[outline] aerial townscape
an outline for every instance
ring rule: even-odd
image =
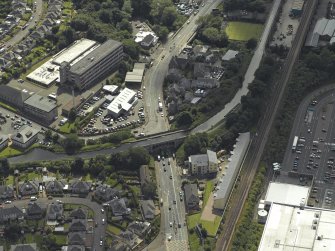
[[[282,251],[286,250],[335,251],[335,0],[0,0],[0,251],[231,251]]]

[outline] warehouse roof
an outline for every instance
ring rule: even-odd
[[[104,58],[112,52],[122,45],[120,42],[113,40],[110,39],[105,42],[101,45],[93,50],[85,56],[71,66],[71,72],[78,74],[81,74],[94,65],[102,59]]]
[[[29,105],[33,107],[35,107],[42,111],[49,112],[56,108],[57,106],[56,101],[50,99],[46,97],[41,96],[37,94],[35,94],[33,95],[24,101],[24,104]]]
[[[310,250],[317,250],[330,251],[335,249],[335,231],[333,231],[335,224],[335,212],[333,211],[314,208],[305,208],[302,210],[298,207],[276,204],[272,204],[269,213],[258,250],[259,251],[274,251],[293,250],[297,251]]]
[[[335,29],[335,20],[328,20],[327,25],[326,25],[324,30],[322,34],[322,35],[326,35],[330,37],[332,37],[334,33]]]
[[[270,182],[265,198],[265,201],[274,202],[292,205],[299,206],[303,199],[306,203],[308,196],[309,192],[309,188],[307,187],[289,184],[284,183]]]
[[[137,83],[141,83],[142,81],[145,69],[145,64],[143,63],[135,63],[133,70],[134,71],[128,72],[127,72],[125,80],[126,84],[128,82]]]
[[[14,141],[19,142],[23,144],[25,144],[27,142],[37,134],[40,132],[34,128],[31,127],[27,125],[26,125],[22,127],[21,127],[20,131],[11,139]]]
[[[63,62],[67,62],[70,63],[73,61],[96,44],[96,42],[88,39],[82,39],[76,41],[70,46],[66,48],[54,56],[54,57],[52,62],[58,65],[59,65]]]
[[[120,93],[111,103],[107,108],[110,112],[112,112],[116,114],[118,114],[122,109],[128,111],[131,107],[132,106],[131,102],[133,98],[134,98],[136,93],[132,90],[127,88],[124,88]]]

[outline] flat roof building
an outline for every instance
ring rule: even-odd
[[[326,210],[318,208],[303,208],[303,210],[298,207],[273,203],[270,208],[269,212],[261,240],[259,246],[258,251],[277,251],[292,250],[301,251],[305,250],[326,251],[330,251],[335,250],[335,210]]]
[[[224,173],[220,178],[216,187],[214,194],[214,201],[213,208],[223,210],[225,207],[230,194],[232,188],[235,181],[246,152],[250,141],[250,133],[248,132],[246,133],[241,133],[237,139],[236,145],[235,143],[234,148],[235,149],[231,152],[232,156],[228,159],[229,163],[225,168]]]
[[[217,172],[218,170],[218,162],[217,158],[216,153],[210,150],[207,150],[206,154],[201,154],[193,155],[189,156],[188,161],[189,166],[193,175],[202,175],[213,174]]]
[[[71,63],[65,61],[61,63],[60,70],[60,83],[62,84],[66,82],[75,84],[76,87],[81,90],[85,89],[100,79],[102,79],[105,75],[113,70],[115,70],[123,58],[123,47],[121,43],[117,41],[111,39],[100,45],[96,47],[83,57]]]
[[[36,69],[28,75],[27,74],[27,79],[33,82],[41,85],[45,87],[48,87],[57,82],[59,82],[59,67],[60,66],[53,64],[52,59],[50,59],[41,66]]]
[[[0,151],[8,146],[8,143],[9,139],[8,135],[6,135],[0,134]]]
[[[58,113],[57,104],[55,100],[52,100],[46,97],[41,96],[37,94],[34,94],[24,101],[24,105],[23,110],[27,112],[34,117],[39,119],[39,121],[43,123],[48,124],[55,120],[55,119],[58,115]]]
[[[125,82],[128,84],[134,83],[137,84],[141,84],[142,82],[145,70],[145,64],[143,63],[135,63],[134,66],[133,71],[129,72],[128,71],[125,78]]]
[[[267,202],[272,202],[286,204],[296,206],[300,206],[302,202],[303,200],[304,202],[304,206],[307,202],[307,201],[309,194],[309,187],[300,186],[296,185],[288,184],[284,183],[270,182],[265,198],[266,203]]]
[[[132,106],[136,104],[137,100],[136,96],[136,92],[130,89],[126,88],[120,92],[120,94],[108,105],[107,109],[110,114],[115,118],[121,115],[122,113],[127,112],[131,109]]]
[[[104,85],[103,87],[103,91],[110,94],[114,94],[119,90],[119,86],[115,85]]]

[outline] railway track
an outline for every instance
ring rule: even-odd
[[[219,237],[217,244],[216,249],[221,251],[228,250],[231,241],[233,236],[238,219],[242,211],[243,206],[248,195],[249,190],[256,173],[271,129],[277,113],[281,105],[281,102],[284,95],[287,84],[295,63],[298,58],[301,48],[304,42],[317,1],[313,0],[307,0],[305,4],[299,27],[296,34],[291,48],[288,54],[286,62],[283,67],[281,77],[276,86],[274,92],[274,96],[268,106],[266,111],[257,128],[258,136],[253,138],[251,142],[250,149],[242,166],[241,179],[234,195],[238,200],[232,200],[230,206],[230,210],[227,212],[225,225],[224,226],[223,235]]]

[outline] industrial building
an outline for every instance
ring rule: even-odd
[[[6,135],[1,134],[0,137],[0,151],[8,146],[9,137]]]
[[[195,175],[200,175],[213,174],[217,173],[218,169],[218,160],[215,152],[212,151],[208,149],[206,154],[202,154],[194,155],[189,156],[187,164],[188,164],[192,174]]]
[[[26,100],[31,94],[25,89],[21,90],[16,88],[11,87],[7,85],[0,85],[0,100],[7,104],[11,105],[20,109],[22,109],[24,104],[24,100]]]
[[[107,109],[109,114],[110,114],[115,118],[116,118],[123,114],[127,112],[136,104],[138,100],[136,97],[136,92],[131,90],[132,89],[124,88],[120,93],[108,106]]]
[[[50,99],[46,97],[43,97],[37,94],[34,94],[24,101],[24,105],[23,110],[39,120],[40,122],[48,124],[55,120],[55,119],[58,115],[58,112],[57,105],[56,101]]]
[[[134,66],[133,71],[129,72],[127,72],[125,79],[125,83],[128,84],[141,84],[142,82],[145,70],[145,64],[143,63],[135,63]]]
[[[12,145],[15,147],[22,149],[26,149],[37,141],[37,138],[39,131],[36,129],[27,125],[21,127],[20,131],[15,135],[12,138]]]
[[[104,85],[103,87],[103,91],[106,93],[113,95],[117,93],[119,90],[119,86],[115,85]]]
[[[123,47],[121,43],[114,40],[107,40],[106,42],[98,46],[97,45],[90,49],[90,52],[79,57],[72,61],[72,63],[65,60],[61,63],[60,68],[60,84],[70,83],[74,84],[78,89],[83,90],[95,83],[100,79],[104,77],[113,70],[116,69],[123,58]]]
[[[332,251],[335,247],[335,231],[333,231],[335,227],[335,210],[326,210],[318,208],[298,207],[296,206],[272,203],[267,218],[263,233],[258,250],[259,251],[297,250],[313,250]]]
[[[213,208],[223,210],[225,207],[231,191],[235,181],[249,144],[250,140],[250,132],[240,134],[235,145],[230,157],[228,160],[229,162],[227,166],[225,167],[223,175],[221,176],[215,189],[214,195],[214,201]]]
[[[334,41],[335,35],[335,20],[331,19],[321,18],[316,23],[313,31],[308,34],[305,45],[311,47],[316,47],[319,45],[320,41],[325,45]]]

